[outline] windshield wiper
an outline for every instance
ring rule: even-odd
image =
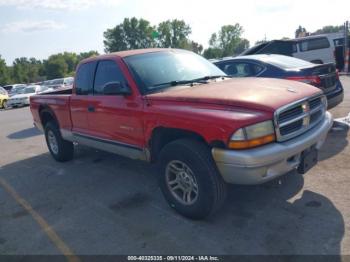
[[[224,78],[228,76],[225,75],[214,75],[210,76],[205,76],[203,77],[190,80],[191,83],[192,81],[192,83],[205,81],[218,78]]]
[[[182,84],[187,84],[190,82],[186,80],[176,81],[176,80],[174,81],[167,82],[156,84],[151,86],[151,88],[158,87],[166,85],[171,86],[176,86]]]
[[[199,78],[188,80],[176,80],[168,82],[160,83],[152,86],[151,88],[158,87],[166,85],[173,86],[189,84],[193,85],[192,84],[194,83],[206,81],[212,79],[220,78],[220,77],[224,78],[229,76],[221,75],[214,75],[212,76],[206,76]]]

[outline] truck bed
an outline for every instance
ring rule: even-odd
[[[41,124],[40,113],[44,110],[50,110],[54,111],[54,115],[56,116],[58,123],[60,123],[60,128],[71,130],[72,126],[70,107],[70,102],[71,94],[60,94],[64,91],[59,89],[58,94],[55,92],[47,94],[34,95],[30,99],[30,109],[33,115],[34,123],[39,129],[44,130]],[[65,93],[69,90],[64,90]]]

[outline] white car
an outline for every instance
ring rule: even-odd
[[[296,43],[296,50],[294,50],[293,55],[294,57],[302,59],[308,61],[320,64],[327,63],[336,63],[335,57],[336,47],[344,45],[344,33],[328,33],[330,34],[313,35],[295,39],[294,40]]]
[[[7,106],[10,107],[16,107],[29,105],[30,102],[29,101],[30,96],[37,94],[41,88],[41,86],[37,85],[30,85],[26,87],[25,87],[21,92],[10,97],[7,102]]]
[[[43,85],[41,85],[39,89],[36,90],[37,95],[38,94],[42,94],[49,93],[53,91],[55,91],[55,90],[54,88]]]
[[[24,88],[28,85],[22,84],[15,84],[13,85],[5,86],[4,88],[9,91],[8,92],[10,97],[20,93],[23,92]],[[9,89],[6,89],[7,88]]]
[[[241,55],[264,54],[278,54],[291,56],[314,63],[320,64],[331,63],[336,63],[340,69],[344,61],[342,49],[344,45],[344,33],[328,33],[330,34],[313,35],[290,40],[274,40],[259,44],[244,51]]]

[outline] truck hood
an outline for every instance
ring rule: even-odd
[[[214,81],[204,84],[196,84],[193,86],[179,86],[171,88],[159,93],[152,94],[145,96],[151,101],[155,101],[159,100],[168,101],[179,101],[195,103],[206,103],[248,108],[273,112],[278,108],[285,105],[304,98],[321,92],[320,90],[312,86],[300,82],[287,80],[264,78],[232,78],[234,79]]]

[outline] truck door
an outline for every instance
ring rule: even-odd
[[[89,129],[91,134],[98,141],[106,144],[110,143],[118,146],[122,146],[139,149],[143,147],[143,124],[142,120],[143,108],[141,98],[135,94],[125,95],[117,95],[112,93],[110,89],[108,93],[104,92],[106,85],[112,83],[118,83],[128,88],[128,84],[118,64],[118,60],[100,60],[97,65],[93,90],[93,95],[89,100],[89,104],[88,105],[92,110],[88,112]]]
[[[72,94],[70,104],[72,124],[73,128],[72,129],[73,133],[78,133],[89,134],[88,115],[89,108],[88,105],[90,104],[89,101],[93,94],[93,86],[94,74],[96,66],[96,61],[90,62],[80,65],[78,69],[76,75],[75,84],[75,94]]]

